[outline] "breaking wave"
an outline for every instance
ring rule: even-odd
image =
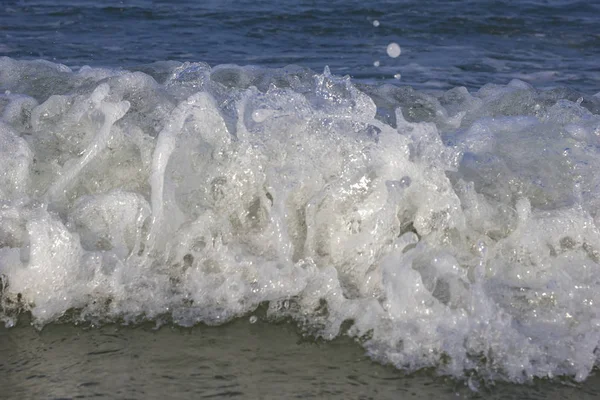
[[[564,374],[583,381],[597,363],[600,329],[600,98],[565,89],[540,91],[517,79],[505,86],[487,85],[472,94],[464,88],[427,92],[389,85],[359,85],[352,80],[293,66],[281,69],[191,63],[159,62],[131,71],[83,67],[75,71],[46,61],[20,61],[0,57],[0,297],[0,318],[11,327],[22,312],[30,312],[37,327],[63,319],[96,323],[153,320],[189,326],[197,323],[218,324],[253,313],[261,306],[267,320],[292,319],[309,334],[328,339],[344,334],[357,338],[372,358],[411,371],[432,366],[441,374],[521,381]]]

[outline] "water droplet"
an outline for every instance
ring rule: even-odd
[[[378,27],[380,26],[380,22],[377,20],[373,20],[372,24],[373,24],[374,27]]]
[[[394,75],[394,78],[398,80],[401,79],[401,75],[402,74],[398,73]]]
[[[380,61],[376,61],[372,64],[376,67],[379,67],[380,65]]]
[[[397,43],[393,42],[388,45],[386,50],[389,57],[394,58],[398,57],[401,53],[401,49],[399,45]]]
[[[249,322],[252,324],[253,324],[257,322],[257,317],[253,315],[249,318]]]

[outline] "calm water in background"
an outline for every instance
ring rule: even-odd
[[[320,71],[328,64],[335,75],[348,74],[358,80],[396,82],[422,88],[447,88],[464,85],[473,90],[489,82],[504,84],[516,77],[541,88],[567,86],[591,95],[600,92],[600,4],[581,1],[522,1],[517,5],[507,1],[391,1],[369,2],[354,0],[264,2],[260,1],[59,1],[2,1],[0,5],[0,55],[18,59],[45,59],[75,67],[87,65],[130,69],[160,60],[203,61],[212,65],[233,63],[278,67],[293,63]],[[190,330],[110,327],[88,330],[66,325],[50,325],[40,333],[25,325],[9,330],[0,327],[0,398],[156,398],[229,397],[252,398],[516,398],[596,398],[600,393],[600,381],[596,375],[580,385],[540,382],[529,385],[502,384],[473,393],[467,383],[438,378],[426,372],[410,376],[367,360],[361,347],[344,338],[325,344],[303,339],[289,326],[270,326],[261,322],[250,325],[245,320],[214,328],[199,327]],[[403,53],[397,58],[388,58],[385,48],[391,42],[399,43]]]
[[[593,1],[540,0],[518,1],[441,1],[437,0],[383,1],[336,0],[325,1],[291,0],[276,1],[223,0],[191,1],[141,0],[121,1],[67,0],[58,2],[50,0],[4,0],[0,6],[0,54],[19,59],[41,58],[73,66],[91,65],[127,68],[160,60],[203,61],[212,65],[233,63],[242,65],[281,66],[296,64],[319,71],[329,64],[333,73],[365,80],[394,80],[393,75],[400,73],[402,83],[422,87],[443,87],[464,86],[476,89],[488,82],[505,84],[513,78],[519,78],[540,87],[565,85],[592,95],[600,91],[600,3]],[[385,49],[389,42],[397,42],[403,51],[400,57],[393,59],[387,56]]]

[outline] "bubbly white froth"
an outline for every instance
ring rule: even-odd
[[[429,94],[398,86],[356,86],[348,79],[292,67],[281,70],[169,63],[148,66],[144,73],[83,68],[75,72],[58,64],[0,59],[0,199],[1,318],[11,326],[19,312],[29,310],[40,327],[71,312],[75,320],[106,321],[172,320],[182,325],[223,323],[266,304],[269,319],[290,317],[312,334],[328,338],[346,333],[357,338],[373,358],[410,370],[435,366],[443,374],[521,381],[566,374],[582,381],[597,363],[596,350],[600,336],[600,200],[600,100],[563,89],[541,92],[517,80],[506,86],[487,85],[474,94],[463,88]],[[350,320],[350,329],[339,331]]]

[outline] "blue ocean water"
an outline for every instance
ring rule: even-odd
[[[600,92],[600,29],[600,3],[593,1],[550,0],[496,1],[463,0],[459,1],[422,0],[418,1],[296,0],[269,1],[195,0],[140,0],[120,1],[68,0],[57,2],[49,0],[4,0],[0,6],[0,55],[21,59],[41,58],[74,67],[83,65],[126,68],[162,60],[205,62],[211,65],[232,64],[277,67],[295,64],[321,72],[327,64],[334,74],[372,81],[393,81],[396,74],[401,74],[400,83],[421,87],[448,88],[461,85],[475,90],[487,83],[505,84],[515,77],[539,87],[554,87],[562,85],[591,94]],[[395,59],[388,57],[385,50],[389,42],[397,42],[402,48],[402,55]]]
[[[226,324],[243,318],[265,335],[269,326],[288,322],[309,338],[325,341],[347,336],[360,345],[369,359],[403,372],[434,371],[476,390],[494,382],[530,383],[540,379],[584,382],[600,363],[600,30],[600,4],[580,1],[277,1],[70,1],[10,0],[0,3],[0,319],[8,329],[0,333],[18,343],[24,320],[38,329],[61,322],[98,326],[151,324],[188,327]],[[0,365],[15,377],[20,367]],[[97,340],[90,334],[82,353]],[[243,349],[244,334],[236,339]],[[12,352],[10,360],[23,361]]]

